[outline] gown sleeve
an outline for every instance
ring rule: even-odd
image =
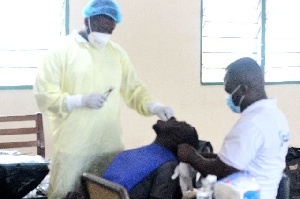
[[[61,88],[63,65],[64,61],[63,59],[64,55],[64,51],[59,48],[55,50],[49,50],[46,55],[38,69],[38,73],[36,79],[33,90],[34,92],[34,96],[36,100],[38,106],[41,111],[49,116],[56,116],[65,117],[68,112],[66,100],[68,93],[62,92]]]
[[[139,114],[147,116],[151,116],[152,115],[147,108],[147,104],[150,102],[156,101],[155,100],[137,76],[137,75],[136,71],[131,62],[126,52],[123,49],[121,59],[122,71],[123,77],[122,75],[121,94],[126,104],[131,108],[137,111]]]

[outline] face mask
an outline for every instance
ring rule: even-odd
[[[239,86],[235,88],[233,92],[231,94],[227,94],[226,98],[226,102],[229,108],[235,113],[241,113],[241,111],[240,106],[242,102],[245,97],[245,95],[242,96],[238,105],[237,107],[233,102],[232,97],[232,95],[240,88],[240,84]]]
[[[88,39],[91,44],[95,47],[100,50],[105,46],[109,39],[111,35],[111,34],[97,32],[93,32],[91,29],[90,22],[90,17],[88,20],[88,23],[90,31],[89,36],[88,34]]]

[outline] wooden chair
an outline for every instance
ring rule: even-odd
[[[93,199],[129,199],[129,196],[127,191],[125,187],[121,185],[114,183],[99,176],[94,175],[89,173],[84,173],[81,177],[82,183],[88,197],[88,198]]]
[[[17,141],[4,142],[1,138],[0,149],[10,149],[14,148],[35,147],[37,148],[37,155],[42,155],[40,156],[45,157],[45,146],[42,114],[40,113],[29,115],[18,115],[4,116],[0,116],[0,136],[4,137],[9,137],[9,140],[15,139],[17,135],[21,135],[36,134],[34,140],[24,141],[23,142],[24,138],[20,139]],[[34,124],[29,127],[28,121]],[[26,122],[26,126],[24,125]]]

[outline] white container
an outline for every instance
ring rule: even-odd
[[[198,192],[197,190],[196,199],[212,199],[212,194],[213,193],[209,192],[203,190],[199,190]]]
[[[196,195],[196,199],[212,199],[213,191],[213,187],[216,181],[217,181],[217,177],[213,175],[209,175],[204,179],[202,181],[202,187],[198,190]]]

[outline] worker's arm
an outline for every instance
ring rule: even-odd
[[[211,153],[200,153],[200,155],[201,155],[205,158],[217,158],[217,154]]]
[[[191,164],[191,166],[202,174],[205,175],[209,174],[216,175],[218,179],[225,177],[231,174],[239,171],[239,170],[226,164],[220,160],[216,154],[214,156],[210,156],[208,155],[205,157],[199,153],[194,148],[187,144],[182,144],[178,146],[178,150],[177,154],[180,161],[185,162]]]

